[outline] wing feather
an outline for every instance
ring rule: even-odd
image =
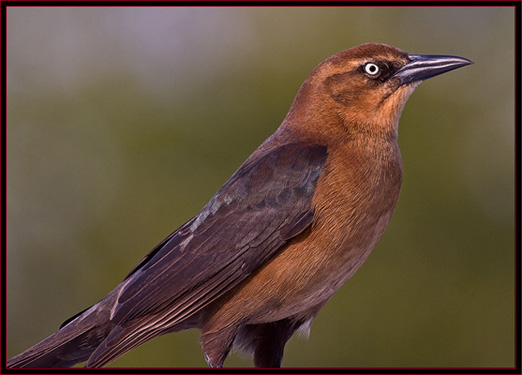
[[[199,213],[158,245],[131,271],[122,284],[118,300],[111,318],[116,326],[104,342],[93,354],[88,365],[102,365],[143,342],[170,329],[190,317],[238,284],[276,253],[284,244],[307,228],[313,222],[312,199],[316,184],[323,170],[327,155],[326,147],[313,144],[292,143],[254,153],[234,174]]]

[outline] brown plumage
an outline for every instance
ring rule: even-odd
[[[200,328],[202,349],[210,367],[221,367],[231,348],[235,346],[252,353],[256,367],[280,367],[285,343],[300,326],[307,326],[337,289],[351,277],[367,258],[388,225],[400,192],[402,163],[397,142],[398,120],[408,97],[422,80],[472,63],[466,59],[450,56],[410,55],[390,46],[379,44],[365,44],[334,55],[320,64],[303,83],[286,117],[278,130],[257,149],[196,216],[170,235],[148,254],[142,260],[116,288],[97,304],[66,321],[56,333],[8,362],[8,367],[67,367],[87,360],[87,367],[101,367],[129,350],[159,335],[191,328]]]

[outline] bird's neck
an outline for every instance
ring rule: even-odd
[[[368,108],[360,108],[342,104],[335,101],[324,91],[324,87],[306,81],[301,87],[287,115],[280,128],[281,132],[289,132],[301,139],[309,138],[317,141],[321,140],[328,144],[356,138],[376,139],[396,142],[398,130],[398,122],[403,106],[399,108],[384,105],[382,109],[376,110],[368,110]]]

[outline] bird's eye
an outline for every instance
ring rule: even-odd
[[[366,63],[364,66],[364,71],[368,74],[374,76],[378,74],[380,70],[378,65],[377,65],[374,63]]]

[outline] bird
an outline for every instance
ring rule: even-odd
[[[130,350],[160,335],[195,328],[200,330],[202,351],[210,368],[221,368],[232,349],[252,355],[255,368],[281,368],[285,345],[298,329],[309,329],[312,321],[331,297],[361,266],[375,247],[390,221],[399,196],[402,180],[402,160],[397,142],[399,118],[408,98],[421,81],[474,63],[459,56],[410,54],[386,44],[366,43],[335,54],[319,64],[302,84],[285,118],[275,132],[258,147],[200,211],[146,254],[115,289],[97,303],[65,321],[55,333],[7,362],[8,368],[69,368],[84,361],[87,368],[103,367]]]

